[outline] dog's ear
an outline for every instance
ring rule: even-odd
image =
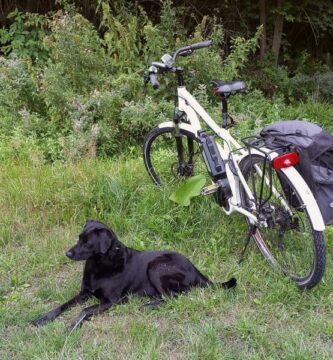
[[[111,246],[113,238],[111,233],[108,230],[104,229],[103,229],[98,231],[99,233],[100,251],[103,255],[104,254],[108,251]]]

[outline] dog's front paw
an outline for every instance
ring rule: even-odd
[[[69,332],[71,332],[75,330],[76,328],[81,327],[81,324],[77,324],[71,323],[70,325],[66,327],[66,331]]]
[[[86,318],[86,314],[83,312],[81,312],[71,323],[67,328],[68,331],[72,331],[76,328],[82,325],[82,323]]]
[[[69,332],[71,332],[77,328],[82,326],[82,322],[81,321],[77,322],[78,321],[74,321],[65,329]]]
[[[48,315],[44,315],[32,321],[31,324],[37,327],[45,325],[46,323],[50,321],[50,317],[49,319]]]

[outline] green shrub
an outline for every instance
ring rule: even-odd
[[[43,107],[39,100],[37,90],[37,82],[35,78],[33,78],[29,72],[29,65],[27,61],[22,59],[16,58],[7,59],[3,57],[0,57],[0,131],[3,133],[10,133],[13,127],[22,126],[26,126],[25,120],[25,116],[20,116],[20,112],[25,112],[34,113]]]
[[[123,142],[128,142],[132,143],[138,139],[142,139],[147,134],[149,130],[156,126],[161,122],[172,120],[174,107],[174,103],[163,100],[155,102],[148,96],[145,101],[135,102],[127,102],[122,109],[121,114],[121,130],[122,135],[121,137]]]
[[[102,88],[108,79],[109,75],[109,64],[100,38],[90,22],[80,15],[69,16],[68,14],[62,13],[55,18],[51,24],[52,34],[45,39],[50,50],[50,58],[47,66],[43,74],[42,88],[43,96],[47,105],[55,115],[64,116],[75,94],[88,94],[97,89]]]
[[[0,29],[0,50],[6,55],[13,57],[28,58],[38,63],[44,63],[48,57],[48,50],[43,41],[44,38],[47,32],[47,18],[42,15],[30,13],[22,13],[16,9],[8,15],[8,19],[12,20],[12,23],[8,29]]]
[[[307,98],[311,99],[315,101],[326,101],[333,102],[333,71],[327,71],[325,72],[319,72],[312,75],[308,75],[300,74],[291,79],[291,83],[293,87],[293,92],[296,99],[303,99]]]
[[[11,136],[0,136],[0,163],[9,163],[13,165],[18,164],[25,164],[34,166],[38,166],[44,162],[44,157],[41,149],[36,138],[32,136],[27,137],[26,135],[19,130],[14,130]]]
[[[111,10],[108,2],[99,0],[101,23],[99,34],[91,23],[67,4],[65,9],[45,16],[15,12],[11,28],[0,32],[0,38],[9,57],[0,57],[0,136],[9,136],[11,142],[13,131],[30,140],[29,144],[38,147],[44,161],[73,161],[82,157],[111,156],[134,144],[140,143],[149,130],[158,123],[172,118],[174,97],[176,81],[172,74],[158,77],[162,85],[156,93],[148,84],[148,98],[143,97],[143,76],[152,60],[157,61],[166,52],[172,53],[176,48],[210,38],[214,40],[213,47],[200,50],[185,58],[179,58],[179,65],[185,68],[186,84],[203,105],[210,110],[219,122],[220,112],[218,105],[218,97],[212,95],[209,84],[212,79],[230,80],[242,77],[247,70],[248,57],[257,47],[261,29],[248,39],[237,37],[231,40],[231,49],[228,55],[222,52],[224,37],[223,26],[215,19],[204,16],[191,35],[181,22],[181,8],[174,6],[171,0],[163,2],[158,24],[153,24],[142,9],[138,8],[136,13],[122,1],[114,3]],[[246,97],[235,97],[230,106],[240,120],[247,114],[248,120],[238,126],[236,132],[244,134],[282,116],[285,106],[283,97],[289,100],[306,98],[332,100],[332,73],[290,77],[286,68],[275,68],[267,61],[259,72],[252,74],[249,89],[258,87],[275,99],[268,102],[259,90]],[[296,66],[303,70],[307,58],[305,54]],[[38,61],[44,57],[39,54],[47,54],[47,59]]]
[[[250,78],[252,86],[263,91],[265,95],[271,98],[275,96],[283,96],[287,102],[300,101],[298,100],[306,101],[311,99],[317,101],[333,101],[333,72],[328,69],[328,67],[310,59],[307,52],[302,52],[294,67],[281,66],[276,66],[268,56],[262,63],[253,63],[246,68],[244,72],[246,77]]]
[[[261,90],[267,97],[272,98],[276,96],[284,96],[286,100],[291,98],[293,93],[293,89],[291,85],[291,81],[289,77],[288,69],[283,66],[277,66],[269,59],[265,59],[265,61],[259,64],[253,63],[249,68],[245,70],[245,77],[250,79],[253,87]]]

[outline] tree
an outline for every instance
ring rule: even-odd
[[[260,59],[263,60],[265,55],[267,44],[267,27],[266,20],[267,22],[266,9],[266,0],[259,0],[260,21],[260,23],[263,27],[262,35],[260,41]]]
[[[283,30],[284,16],[282,9],[282,8],[284,4],[284,0],[277,0],[277,7],[275,12],[276,14],[274,25],[274,29],[272,47],[272,51],[276,65],[278,62],[279,55],[280,49]]]

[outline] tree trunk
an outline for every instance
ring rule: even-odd
[[[263,31],[260,40],[260,60],[262,61],[264,58],[266,50],[267,42],[266,23],[266,0],[259,0],[260,21],[260,25],[264,26],[263,27]]]
[[[275,64],[277,65],[279,56],[283,27],[284,17],[280,12],[284,2],[284,0],[277,0],[277,8],[278,12],[276,15],[274,27],[273,41],[272,46],[272,52],[275,60]]]

